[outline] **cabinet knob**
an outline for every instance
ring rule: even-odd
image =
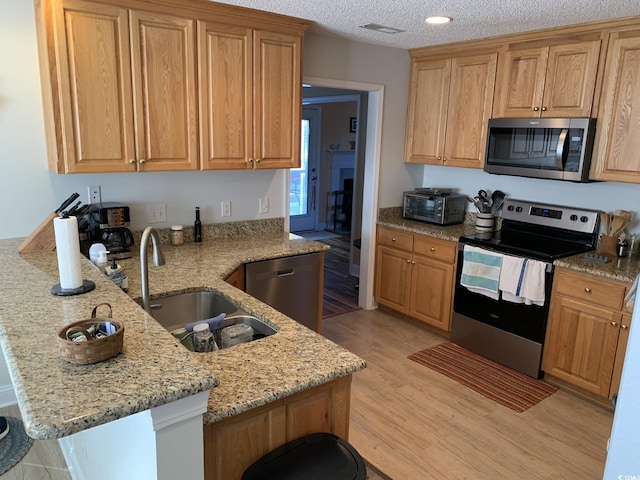
[[[617,322],[613,321],[611,322],[611,326],[615,326],[613,327],[617,326]]]
[[[591,289],[589,287],[585,287],[585,292],[587,293],[591,293]]]
[[[547,107],[545,107],[543,106],[541,110],[543,111],[547,111]]]
[[[415,264],[416,262],[415,261],[411,261],[411,264]]]
[[[145,159],[140,159],[139,162],[140,164],[144,164],[146,163]]]
[[[136,162],[136,160],[134,159],[130,159],[129,162],[129,164],[135,164]]]
[[[411,260],[410,259],[406,259],[406,263],[409,263],[407,264],[411,263]]]
[[[433,247],[431,247],[430,250],[431,252],[435,252],[436,249]]]
[[[447,158],[445,156],[443,159],[443,162],[447,162]]]
[[[539,107],[533,107],[534,112],[535,111],[539,111]]]
[[[258,157],[255,161],[256,163],[260,163],[261,161],[260,157],[259,159]]]
[[[621,329],[625,330],[629,327],[627,325],[623,324],[621,325]]]
[[[439,156],[435,158],[438,160],[439,161],[443,160],[442,159],[442,157]]]
[[[396,238],[394,237],[392,237],[392,241],[395,242],[396,240]]]

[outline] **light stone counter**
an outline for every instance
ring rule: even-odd
[[[55,253],[18,254],[20,239],[0,240],[0,260],[4,268],[0,281],[0,338],[28,434],[39,439],[58,438],[211,389],[205,424],[219,420],[355,372],[365,367],[363,360],[222,280],[240,264],[252,261],[321,251],[329,246],[292,235],[265,231],[239,237],[207,238],[200,244],[189,243],[178,247],[163,245],[166,261],[163,267],[150,267],[149,278],[151,296],[205,289],[221,293],[245,311],[274,325],[280,331],[269,337],[209,354],[190,353],[133,300],[140,297],[139,257],[120,261],[129,277],[129,295],[125,294],[87,260],[83,262],[83,277],[96,283],[95,291],[72,297],[57,297],[50,294],[50,288],[59,281]],[[125,325],[124,353],[112,359],[94,365],[80,366],[69,364],[59,354],[55,333],[65,324],[89,317],[93,306],[108,301],[113,307],[113,316]]]

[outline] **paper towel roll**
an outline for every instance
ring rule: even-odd
[[[82,287],[83,283],[81,264],[77,218],[72,216],[67,218],[54,218],[54,226],[60,281],[60,287],[63,289],[76,289]]]

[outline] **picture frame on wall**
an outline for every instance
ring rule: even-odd
[[[357,117],[350,117],[350,133],[355,133],[357,130]]]

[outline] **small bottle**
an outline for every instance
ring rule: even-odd
[[[183,226],[181,225],[173,225],[171,228],[171,244],[175,246],[183,245],[184,243],[184,235]]]
[[[197,352],[209,352],[213,351],[218,350],[218,348],[212,333],[209,328],[209,325],[206,323],[200,323],[195,325],[193,329],[193,338],[194,350]]]
[[[196,207],[196,212],[195,210],[196,218],[194,226],[194,241],[200,243],[198,242],[202,242],[202,226],[200,218],[200,207]]]
[[[118,286],[124,291],[128,291],[128,278],[119,264],[116,263],[116,259],[113,259],[113,262],[111,266],[106,267],[105,274]]]

